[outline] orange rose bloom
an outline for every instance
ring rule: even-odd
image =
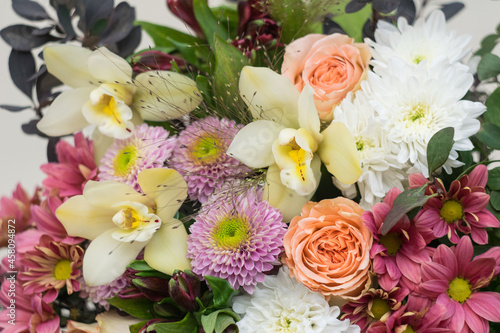
[[[328,297],[334,297],[339,304],[359,297],[363,291],[368,289],[371,283],[370,269],[371,265],[369,254],[373,239],[371,233],[364,225],[361,219],[363,209],[354,201],[341,197],[323,200],[318,203],[309,202],[303,207],[301,215],[293,218],[284,239],[285,255],[284,262],[290,269],[291,275],[313,291],[318,291]]]
[[[368,45],[361,43],[354,43],[354,39],[342,34],[335,33],[331,35],[311,34],[296,40],[287,46],[282,67],[282,75],[291,80],[300,92],[305,85],[310,85],[315,91],[315,104],[320,118],[324,120],[333,120],[333,109],[344,99],[348,92],[359,89],[361,81],[365,79],[371,57]]]

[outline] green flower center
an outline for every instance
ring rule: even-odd
[[[373,301],[371,309],[372,314],[375,319],[380,320],[387,312],[391,311],[391,309],[387,302],[384,300],[379,298],[375,298]]]
[[[127,175],[131,167],[136,164],[137,156],[137,148],[131,145],[124,148],[118,153],[114,161],[114,165],[115,175],[123,177]]]
[[[56,265],[54,269],[54,276],[56,280],[66,280],[70,278],[71,276],[72,271],[71,266],[71,261],[67,259],[66,259],[59,261]]]
[[[450,298],[458,302],[462,303],[466,301],[470,296],[472,292],[471,290],[471,286],[468,282],[468,281],[462,278],[458,277],[457,277],[450,282],[447,292]]]
[[[455,200],[449,200],[445,202],[444,202],[443,206],[440,211],[440,215],[442,219],[443,219],[448,223],[452,223],[459,220],[463,217],[463,207],[461,203]]]
[[[413,57],[413,62],[418,65],[419,63],[425,59],[426,59],[426,57],[421,55],[416,55],[418,56]]]
[[[396,233],[390,233],[386,235],[384,235],[379,239],[379,243],[386,247],[388,255],[394,256],[397,253],[403,242],[400,236]]]
[[[213,232],[213,238],[217,246],[222,248],[231,249],[238,248],[247,238],[248,233],[249,229],[247,221],[244,220],[239,217],[229,217],[218,222]]]
[[[200,164],[210,164],[216,161],[223,153],[222,144],[218,137],[209,136],[211,137],[203,137],[194,142],[194,144],[190,147],[190,151],[194,161]]]
[[[414,329],[410,326],[408,325],[406,329],[400,333],[415,333]]]
[[[422,104],[423,103],[419,103],[417,104],[412,106],[409,113],[406,115],[405,120],[409,121],[413,123],[421,123],[425,118],[428,113],[429,110],[427,106]]]

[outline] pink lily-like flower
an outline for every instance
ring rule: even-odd
[[[478,165],[469,175],[465,175],[458,180],[453,181],[448,192],[444,187],[444,185],[440,179],[436,178],[436,186],[429,186],[427,190],[428,194],[436,193],[440,191],[442,194],[429,199],[415,218],[417,225],[429,228],[434,231],[434,236],[438,238],[448,235],[449,240],[456,244],[459,240],[457,230],[465,234],[470,234],[475,243],[482,244],[488,243],[488,235],[485,228],[489,227],[500,228],[500,223],[493,214],[486,209],[490,196],[486,193],[484,188],[486,185],[488,177],[488,172],[486,166],[482,165]],[[423,186],[428,180],[421,174],[414,174],[409,177],[411,187]]]
[[[487,286],[495,275],[498,259],[498,249],[489,250],[480,257],[473,258],[474,250],[469,236],[463,236],[455,247],[449,247],[443,244],[437,248],[432,258],[432,262],[422,263],[422,283],[418,288],[417,293],[446,308],[446,312],[443,318],[449,321],[446,327],[450,328],[455,332],[465,332],[484,333],[489,332],[489,321],[500,322],[500,293],[492,292],[481,292],[480,289]]]
[[[407,288],[412,291],[420,281],[420,263],[430,261],[429,251],[426,246],[431,240],[429,236],[432,232],[424,228],[420,228],[410,221],[406,214],[386,235],[382,235],[381,230],[384,222],[389,212],[392,208],[395,199],[401,192],[398,188],[393,188],[388,193],[382,203],[375,204],[370,211],[365,211],[362,216],[364,222],[367,227],[372,233],[374,238],[374,242],[370,252],[370,256],[373,260],[373,270],[378,276],[378,282],[383,289],[388,291],[399,285]]]

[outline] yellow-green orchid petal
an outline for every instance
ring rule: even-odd
[[[110,311],[104,312],[97,315],[96,319],[99,324],[100,330],[95,332],[104,333],[121,333],[130,331],[129,326],[138,323],[143,320],[130,316],[123,316],[123,314],[119,314],[115,309]]]
[[[89,49],[73,45],[65,44],[59,44],[61,45],[48,46],[44,48],[43,53],[44,59],[48,72],[54,76],[66,85],[75,88],[88,86],[93,84],[97,85],[97,81],[88,70],[88,59],[93,52]]]
[[[132,69],[126,60],[108,50],[106,47],[102,47],[92,52],[88,59],[88,70],[91,75],[99,81],[110,83],[115,83],[125,85],[131,83]]]
[[[156,207],[156,214],[161,218],[163,223],[169,222],[175,215],[187,196],[187,185],[180,173],[173,169],[162,168],[144,169],[138,176],[138,182],[143,192],[147,194],[150,199],[154,200]]]
[[[130,186],[126,184],[114,181],[88,181],[84,188],[83,195],[89,204],[96,207],[106,208],[110,208],[117,202],[129,201],[138,202],[149,207],[154,207],[156,202],[150,197],[137,192]],[[116,213],[119,209],[115,209]]]
[[[185,270],[186,269],[190,269],[190,260],[186,258],[187,250],[187,243],[188,235],[181,221],[174,219],[172,219],[166,223],[154,234],[152,238],[145,247],[144,258],[147,263],[155,269],[169,275],[172,275],[175,269]]]
[[[167,71],[156,71],[139,74],[133,83],[137,89],[131,107],[135,110],[140,113],[143,119],[153,121],[162,121],[181,117],[195,109],[202,101],[201,94],[193,80],[181,74]]]
[[[322,132],[323,140],[319,147],[318,152],[321,159],[330,173],[334,176],[341,182],[345,184],[352,184],[356,182],[360,176],[362,171],[360,165],[359,157],[356,147],[355,141],[348,129],[343,123],[333,121],[326,130]]]
[[[274,121],[286,127],[294,128],[298,128],[298,106],[299,92],[288,79],[276,73],[269,68],[245,66],[242,70],[239,82],[239,87],[240,95],[249,108],[255,120],[261,119]]]
[[[320,143],[322,140],[322,136],[320,133],[320,121],[314,100],[314,90],[311,86],[307,85],[303,88],[298,101],[298,116],[300,128],[307,129],[314,138],[317,143]]]

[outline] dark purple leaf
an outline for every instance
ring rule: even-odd
[[[11,77],[16,87],[20,89],[25,95],[32,99],[32,93],[34,82],[33,80],[29,80],[30,77],[35,74],[36,70],[35,60],[31,52],[20,51],[12,50],[9,57],[9,69]]]
[[[384,14],[388,14],[392,12],[397,9],[400,3],[400,0],[373,0],[372,6],[373,5],[373,10],[380,12]]]
[[[47,150],[47,158],[48,162],[54,162],[54,163],[58,162],[58,160],[56,150],[56,146],[58,142],[59,142],[61,138],[59,137],[50,137],[48,141]]]
[[[358,11],[364,8],[366,4],[366,2],[361,2],[357,0],[352,0],[346,5],[345,10],[346,13],[353,13]]]
[[[32,35],[35,36],[41,36],[48,35],[54,28],[54,26],[49,26],[51,27],[42,28],[34,30],[33,29]]]
[[[133,54],[139,45],[142,37],[142,30],[140,26],[135,26],[129,34],[129,35],[117,43],[116,45],[118,49],[118,53],[121,57],[125,58]]]
[[[363,27],[362,33],[364,38],[369,38],[373,40],[375,40],[374,36],[374,32],[375,30],[372,21],[368,19],[365,23]]]
[[[53,88],[58,86],[63,83],[49,73],[45,69],[42,74],[38,78],[36,81],[36,90],[38,103],[43,107],[44,106],[49,105],[55,95],[52,92]],[[38,71],[41,72],[42,70]]]
[[[416,9],[415,4],[413,0],[401,0],[401,2],[397,12],[397,17],[402,17],[406,18],[409,24],[413,24],[416,14]]]
[[[45,10],[41,5],[33,1],[27,0],[14,0],[12,3],[12,7],[15,12],[20,16],[29,20],[35,21],[39,21],[47,19],[50,19],[50,17]]]
[[[441,7],[441,10],[445,15],[446,20],[448,20],[462,10],[465,6],[463,3],[458,2],[454,2],[452,3],[446,4]]]
[[[67,8],[70,11],[75,8],[76,4],[76,1],[81,1],[79,0],[49,0],[50,4],[53,8],[57,10],[58,7],[63,6]]]
[[[324,21],[323,22],[323,28],[324,34],[331,35],[329,34],[338,33],[345,34],[345,32],[340,25],[330,19],[331,18],[325,17]]]
[[[94,26],[99,20],[109,18],[113,10],[114,4],[114,0],[82,0],[76,2],[76,11],[80,19],[78,23],[78,27],[85,32],[90,32]]]
[[[135,13],[135,9],[131,7],[128,3],[122,2],[115,8],[112,14],[109,22],[106,29],[102,34],[101,39],[99,44],[104,45],[113,44],[124,39],[131,31],[134,27]]]
[[[26,109],[31,108],[31,106],[17,106],[1,104],[0,107],[2,109],[6,110],[10,112],[17,112],[22,111]]]
[[[47,34],[43,35],[40,35],[41,31],[46,29],[38,29],[34,27],[25,25],[18,25],[12,25],[5,28],[0,31],[0,35],[4,40],[8,44],[14,49],[20,51],[29,51],[34,48],[38,47],[48,42],[53,41],[58,39]]]
[[[65,33],[69,36],[76,36],[76,34],[72,25],[72,23],[69,9],[67,7],[63,6],[58,6],[57,9],[57,14],[60,26],[64,29]]]
[[[21,129],[22,127],[23,132],[29,135],[37,135],[41,137],[48,138],[48,136],[40,131],[39,131],[37,127],[37,123],[39,122],[39,119],[34,119],[28,122],[29,123],[22,124]]]

